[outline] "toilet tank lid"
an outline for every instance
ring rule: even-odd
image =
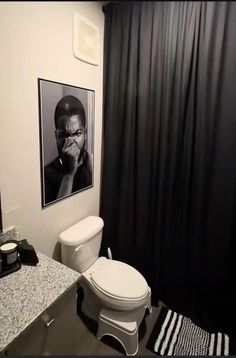
[[[81,244],[89,239],[95,235],[103,228],[104,224],[103,219],[97,216],[90,216],[73,225],[64,231],[59,235],[60,242],[65,245],[69,246],[73,246]]]

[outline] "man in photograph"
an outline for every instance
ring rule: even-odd
[[[70,95],[62,98],[56,106],[54,116],[56,145],[57,143],[58,156],[44,168],[45,190],[45,204],[49,203],[78,191],[92,185],[92,163],[91,156],[85,149],[86,138],[87,134],[85,110],[79,99]]]

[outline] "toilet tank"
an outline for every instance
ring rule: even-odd
[[[71,268],[81,273],[88,269],[97,259],[100,251],[102,236],[102,230],[104,225],[103,221],[100,217],[94,216],[90,216],[78,222],[61,233],[59,237],[61,244],[62,263]]]

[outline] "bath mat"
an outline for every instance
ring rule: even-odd
[[[197,326],[188,318],[165,307],[162,308],[146,347],[158,355],[190,356],[193,355],[213,356],[220,355],[222,356],[232,354],[230,351],[229,339],[228,335],[220,333],[209,333]]]

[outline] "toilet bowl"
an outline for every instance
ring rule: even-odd
[[[101,321],[105,330],[103,334],[114,335],[121,343],[126,341],[133,347],[137,344],[130,341],[132,339],[138,342],[137,337],[138,328],[144,316],[147,307],[151,314],[151,291],[144,277],[136,269],[125,263],[103,257],[99,257],[99,253],[102,239],[103,221],[100,217],[93,216],[89,216],[61,233],[60,237],[62,258],[62,262],[69,267],[81,273],[82,277],[80,284],[84,292],[84,297],[81,308],[83,313],[90,318],[99,323]],[[134,338],[128,330],[131,323],[137,327]],[[124,346],[128,355],[130,350],[125,343]],[[121,320],[116,320],[120,313]],[[100,336],[103,329],[98,329]],[[113,332],[116,325],[116,333]]]
[[[116,310],[130,310],[135,309],[145,304],[147,297],[149,294],[149,289],[146,281],[140,273],[132,267],[122,262],[108,259],[104,257],[99,257],[97,261],[92,266],[82,273],[82,275],[91,289],[104,304],[108,308]]]

